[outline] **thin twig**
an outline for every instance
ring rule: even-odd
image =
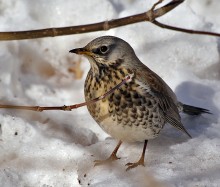
[[[207,35],[220,37],[220,33],[216,33],[204,31],[200,31],[188,29],[181,28],[168,25],[165,24],[157,21],[155,20],[153,21],[152,22],[152,23],[162,28],[171,30],[183,32],[191,34]]]
[[[70,111],[74,109],[76,109],[83,106],[89,105],[96,102],[101,100],[105,98],[109,95],[113,93],[116,89],[118,89],[123,85],[131,81],[133,77],[133,74],[129,74],[118,84],[114,87],[104,94],[96,98],[89,101],[77,104],[65,106],[58,106],[48,107],[42,106],[44,107],[38,106],[25,106],[7,105],[0,105],[0,108],[11,109],[28,110],[36,111],[41,112],[45,110],[57,110]]]
[[[154,19],[162,16],[170,11],[176,7],[183,2],[185,1],[183,0],[173,0],[170,2],[162,7],[152,11],[152,10],[139,14],[126,17],[113,20],[96,23],[92,24],[76,26],[66,27],[56,28],[52,28],[37,30],[24,31],[0,32],[0,41],[9,40],[16,40],[31,39],[47,37],[53,37],[58,36],[75,34],[79,34],[97,31],[103,31],[130,24],[132,24],[145,21],[152,21],[152,16]]]
[[[151,11],[155,11],[154,10],[156,7],[158,5],[164,1],[165,0],[158,0],[158,2],[157,2],[152,6]]]

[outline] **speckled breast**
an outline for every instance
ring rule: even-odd
[[[160,111],[157,103],[153,96],[147,93],[147,91],[140,90],[139,86],[135,80],[135,76],[132,81],[123,85],[113,93],[102,100],[87,106],[89,111],[92,116],[102,129],[113,137],[120,140],[125,141],[133,142],[138,141],[143,141],[147,139],[151,139],[157,137],[159,132],[163,128],[165,121],[161,115],[160,116]],[[98,78],[92,75],[91,69],[87,76],[85,83],[85,89],[84,89],[86,101],[93,99],[102,95],[121,82],[127,74],[132,73],[127,70],[114,71],[114,70],[106,72],[104,75]]]

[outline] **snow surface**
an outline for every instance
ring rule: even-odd
[[[131,144],[123,144],[118,153],[121,159],[109,165],[93,167],[93,160],[98,159],[103,159],[109,156],[117,142],[104,133],[90,116],[85,106],[71,112],[49,111],[40,113],[36,112],[0,109],[0,187],[29,186],[38,187],[103,186],[215,186],[220,186],[220,56],[220,39],[215,37],[192,35],[162,29],[150,23],[143,22],[104,32],[97,32],[86,34],[32,40],[0,42],[0,103],[7,104],[56,106],[84,102],[83,86],[86,75],[90,65],[85,58],[67,53],[70,49],[83,46],[96,37],[103,35],[112,35],[120,37],[130,43],[141,60],[164,79],[175,92],[180,101],[193,105],[210,109],[213,114],[194,117],[182,115],[182,121],[194,138],[190,139],[167,124],[158,138],[149,142],[146,157],[146,167],[139,167],[127,172],[124,165],[130,161],[137,161],[142,151],[143,143]],[[35,1],[25,0],[0,0],[0,31],[35,29],[75,25],[98,22],[143,12],[149,9],[155,1],[151,0],[146,1],[130,0],[121,1],[117,0],[102,1],[98,0],[89,0],[79,1],[67,0],[63,1],[59,0],[48,1],[42,0]],[[185,0],[187,1],[168,14],[159,19],[162,22],[181,27],[220,32],[220,0]],[[79,63],[84,76],[78,80],[68,69]]]

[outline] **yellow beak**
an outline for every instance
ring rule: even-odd
[[[72,53],[76,53],[77,54],[91,56],[92,54],[93,53],[89,51],[84,48],[75,48],[77,49],[73,49],[68,52]]]

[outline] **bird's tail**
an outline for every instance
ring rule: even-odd
[[[182,104],[182,112],[183,112],[190,115],[199,115],[203,113],[213,114],[207,109],[206,109],[198,107],[188,105],[184,104]]]

